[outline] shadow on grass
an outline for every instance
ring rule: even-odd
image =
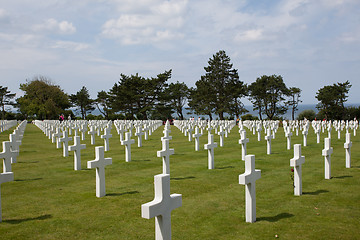
[[[24,222],[36,220],[45,220],[53,217],[51,216],[53,215],[47,214],[45,215],[44,215],[37,217],[31,218],[17,219],[3,220],[2,222],[13,224],[18,224]]]
[[[222,169],[235,168],[234,166],[227,166],[223,167],[217,167],[214,169]]]
[[[152,161],[147,159],[145,160],[131,160],[134,162],[145,162]]]
[[[37,163],[40,161],[28,161],[30,162],[17,161],[17,163],[21,163],[19,164],[26,163],[26,164],[33,163]]]
[[[187,177],[182,177],[174,178],[170,178],[170,180],[183,180],[196,178],[193,176],[189,176]]]
[[[318,195],[322,193],[326,193],[330,191],[327,190],[318,190],[314,192],[303,192],[304,195]]]
[[[18,179],[14,180],[15,182],[30,181],[41,180],[44,178],[34,178],[32,179]]]
[[[117,193],[109,193],[105,195],[107,196],[120,196],[128,194],[136,194],[140,192],[137,191],[127,191],[129,192]]]
[[[261,221],[276,222],[282,219],[293,217],[295,215],[288,213],[282,213],[275,216],[269,217],[264,217],[256,218],[256,221]]]
[[[339,179],[350,178],[354,176],[338,176],[336,177],[331,177],[333,178],[337,178]]]

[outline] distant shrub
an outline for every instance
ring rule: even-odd
[[[251,114],[244,114],[246,115],[242,115],[241,118],[242,121],[249,120],[259,120],[259,118],[258,117]]]
[[[317,117],[315,111],[313,110],[306,110],[302,111],[298,116],[297,119],[300,120],[304,120],[304,118],[305,118],[311,121],[315,119]]]

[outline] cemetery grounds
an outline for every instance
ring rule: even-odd
[[[224,142],[224,146],[215,148],[215,169],[207,170],[207,152],[203,147],[207,140],[207,131],[200,139],[200,151],[194,152],[194,138],[191,143],[175,126],[171,126],[170,147],[176,151],[170,158],[171,193],[182,194],[182,206],[172,211],[172,239],[272,239],[277,237],[281,239],[360,239],[360,130],[354,138],[352,130],[351,169],[345,169],[344,130],[339,141],[336,131],[332,131],[331,145],[334,151],[331,157],[331,180],[324,179],[324,158],[321,154],[327,132],[321,134],[321,142],[317,145],[315,131],[310,127],[306,148],[302,146],[302,153],[305,157],[305,162],[302,166],[303,196],[294,196],[290,160],[293,156],[293,144],[302,144],[303,135],[294,133],[291,139],[292,149],[286,151],[286,139],[281,126],[272,142],[272,154],[267,156],[263,130],[261,143],[247,128],[247,154],[255,154],[255,168],[261,170],[261,178],[256,181],[256,223],[245,223],[245,187],[239,184],[238,176],[244,172],[244,163],[241,159],[241,147],[238,143],[240,136],[236,125]],[[73,171],[73,152],[69,152],[69,157],[62,157],[62,148],[58,149],[35,125],[27,124],[17,163],[12,165],[15,181],[2,184],[1,189],[3,221],[0,225],[0,239],[154,239],[155,234],[154,219],[149,220],[141,218],[141,204],[154,200],[154,175],[162,173],[162,159],[158,158],[156,152],[161,149],[162,126],[155,131],[146,142],[143,138],[143,147],[138,148],[136,143],[132,145],[132,161],[126,164],[124,146],[120,145],[119,136],[113,126],[109,152],[105,152],[105,157],[112,157],[112,165],[105,167],[107,196],[100,198],[95,197],[95,170],[86,168],[87,161],[95,159],[95,146],[104,146],[103,139],[97,136],[95,145],[90,145],[90,134],[85,137],[86,149],[81,151],[82,171]],[[0,141],[7,141],[13,128],[0,134]],[[213,137],[219,144],[219,135]]]

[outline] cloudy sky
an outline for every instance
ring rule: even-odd
[[[315,94],[322,86],[349,80],[352,84],[348,103],[360,103],[360,1],[355,0],[182,0],[33,0],[0,0],[0,85],[9,87],[11,91],[20,95],[19,85],[39,74],[48,77],[68,93],[75,93],[85,85],[95,99],[97,91],[108,90],[118,81],[121,73],[128,75],[138,73],[145,77],[151,77],[170,69],[174,71],[170,82],[181,81],[192,87],[204,72],[210,58],[219,50],[225,50],[239,74],[241,80],[249,84],[262,75],[282,75],[287,86],[301,87],[303,103],[308,104],[316,103]]]

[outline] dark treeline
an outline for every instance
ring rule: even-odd
[[[224,51],[220,50],[209,59],[208,66],[204,67],[205,74],[195,83],[195,87],[189,88],[184,82],[167,83],[171,77],[172,69],[159,74],[155,77],[145,78],[137,74],[128,76],[121,73],[119,81],[114,84],[112,88],[107,91],[103,90],[97,93],[97,99],[91,99],[88,89],[84,86],[74,94],[66,94],[59,86],[54,84],[46,77],[38,76],[20,85],[20,89],[24,92],[24,96],[15,99],[15,95],[8,91],[7,87],[0,86],[0,95],[2,119],[56,119],[61,115],[75,117],[71,108],[75,108],[75,113],[80,114],[82,119],[137,119],[141,120],[152,119],[168,119],[172,118],[185,119],[183,110],[186,105],[187,114],[205,115],[211,120],[214,113],[221,120],[228,116],[232,119],[236,118],[249,119],[280,119],[287,110],[291,110],[293,120],[301,99],[301,89],[293,86],[287,87],[281,75],[260,76],[252,83],[248,85],[239,79],[238,69],[234,69],[230,59]],[[346,108],[344,104],[347,100],[347,95],[351,86],[349,81],[326,86],[318,90],[315,97],[318,101],[317,107],[319,111],[317,115],[312,111],[305,111],[299,115],[300,118],[315,119],[352,119],[360,116],[360,108],[350,107]],[[248,114],[241,100],[247,97],[253,105],[253,110],[258,112],[259,117]],[[11,105],[19,111],[14,113],[5,109],[6,105]],[[101,115],[95,116],[90,113],[97,107]]]

